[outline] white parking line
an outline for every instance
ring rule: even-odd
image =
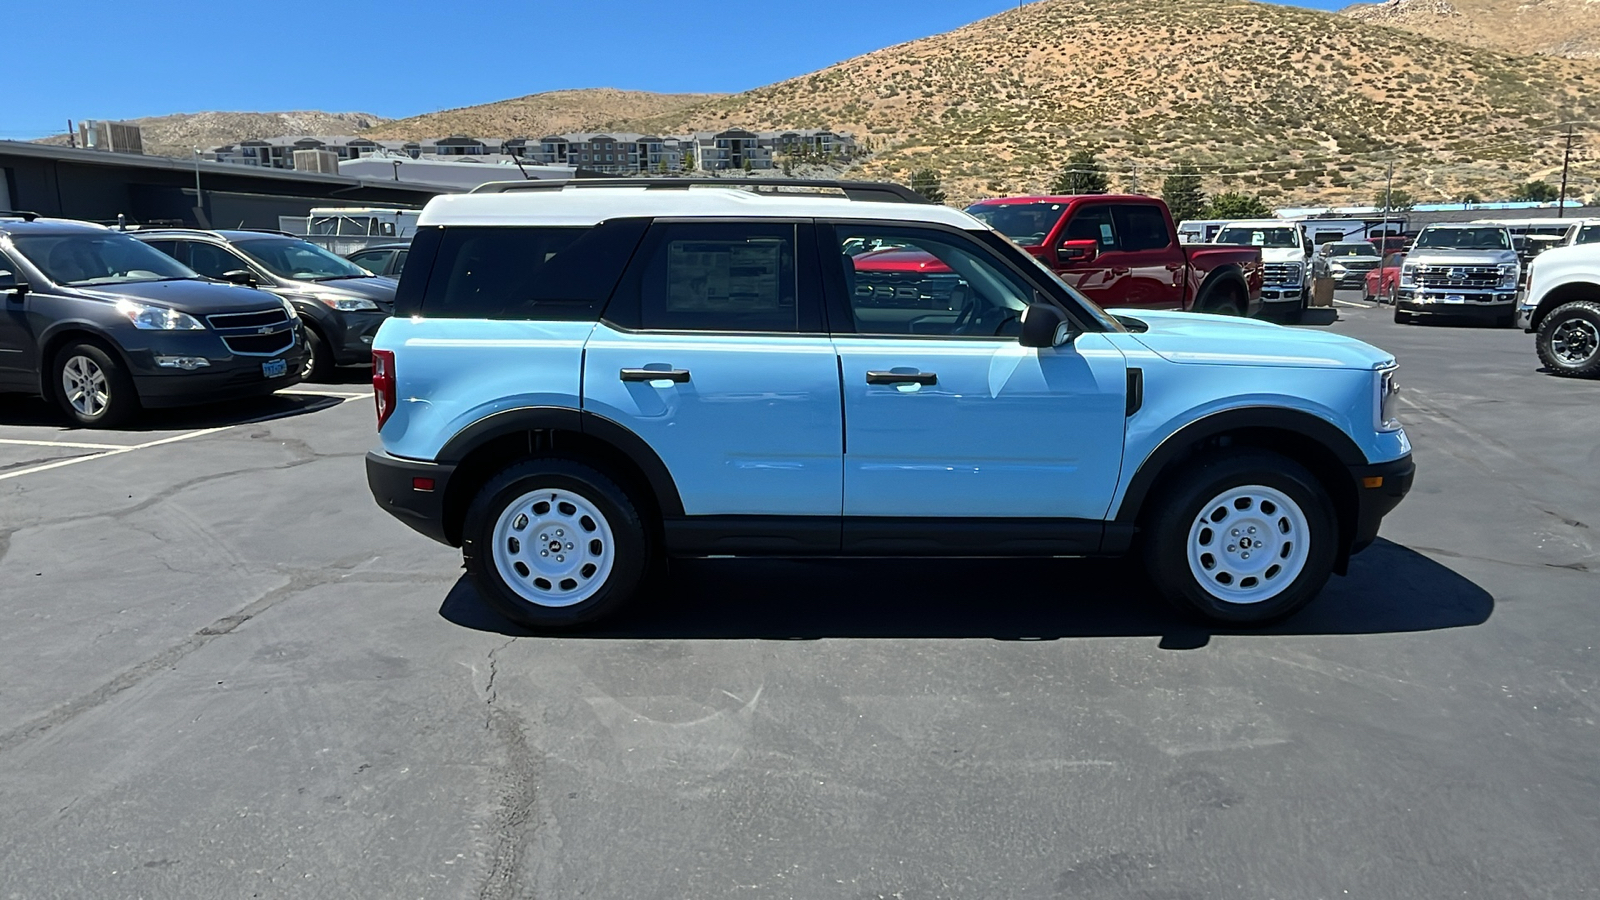
[[[39,440],[15,439],[0,439],[0,444],[9,445],[63,447],[77,449],[117,450],[122,449],[128,445]]]
[[[1367,309],[1376,308],[1376,304],[1360,303],[1335,299],[1333,303],[1349,307]]]
[[[36,446],[57,446],[78,449],[103,449],[105,452],[55,461],[17,470],[0,473],[0,480],[8,479],[157,446],[173,443],[226,430],[232,426],[211,427],[138,444],[121,446],[115,445],[13,440],[8,439],[0,442]]]
[[[359,392],[344,392],[328,390],[297,388],[299,387],[277,391],[281,394],[294,394],[312,396],[320,396],[347,399],[355,399],[371,397],[371,391]]]

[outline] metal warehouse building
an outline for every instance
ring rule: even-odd
[[[449,188],[301,172],[0,140],[0,209],[27,210],[48,216],[114,223],[121,214],[129,224],[186,225],[213,228],[277,228],[280,215],[305,216],[313,206],[363,206],[418,207]]]

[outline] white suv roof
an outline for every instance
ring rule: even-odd
[[[877,219],[938,223],[968,230],[988,230],[988,226],[964,212],[938,204],[852,200],[836,194],[758,192],[731,187],[674,185],[669,180],[658,186],[601,186],[595,183],[526,190],[511,189],[440,196],[429,201],[418,220],[418,226],[512,226],[529,224],[587,226],[618,217],[749,217]]]

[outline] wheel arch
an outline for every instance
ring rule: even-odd
[[[1241,267],[1236,263],[1225,263],[1206,273],[1195,293],[1191,308],[1195,311],[1203,311],[1207,305],[1202,302],[1209,298],[1213,292],[1230,288],[1236,290],[1241,314],[1247,311],[1250,299],[1249,288]]]
[[[1539,329],[1545,317],[1554,310],[1567,303],[1578,301],[1586,301],[1600,303],[1600,285],[1592,281],[1581,280],[1568,282],[1553,287],[1544,294],[1530,319],[1529,328],[1535,331]]]
[[[1358,492],[1350,467],[1368,465],[1365,455],[1352,439],[1337,426],[1313,414],[1298,410],[1269,407],[1250,407],[1217,412],[1190,423],[1161,442],[1143,461],[1133,476],[1113,519],[1116,524],[1127,527],[1139,527],[1152,507],[1150,499],[1161,497],[1166,484],[1183,471],[1186,462],[1201,454],[1237,445],[1275,451],[1305,466],[1322,485],[1333,501],[1341,535],[1334,571],[1345,573],[1357,529]]]
[[[109,354],[131,375],[133,368],[130,360],[118,342],[101,330],[88,323],[76,321],[61,322],[45,335],[39,346],[38,370],[41,396],[47,400],[55,400],[55,379],[53,373],[55,356],[66,346],[75,341],[83,341],[93,344]]]
[[[610,419],[587,411],[560,407],[528,407],[497,412],[466,427],[449,440],[437,455],[437,461],[455,466],[443,500],[444,533],[450,544],[459,546],[468,505],[479,490],[497,472],[514,461],[542,456],[560,456],[593,465],[617,480],[623,488],[650,508],[640,512],[649,514],[658,529],[662,517],[683,516],[681,497],[665,463],[642,438]]]

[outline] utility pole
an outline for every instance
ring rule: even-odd
[[[1384,217],[1382,229],[1385,253],[1387,252],[1389,239],[1389,214],[1392,207],[1392,189],[1394,169],[1394,162],[1392,158],[1389,162],[1386,185],[1384,209]]]
[[[1564,218],[1565,203],[1567,195],[1569,167],[1574,133],[1574,128],[1570,123],[1566,141],[1563,162],[1561,184],[1558,205],[1558,218]]]
[[[73,120],[69,118],[67,121],[68,125],[67,133],[70,148],[76,148],[76,134]]]
[[[195,210],[198,225],[203,228],[209,225],[204,212],[203,203],[203,196],[201,192],[201,153],[199,147],[194,147],[195,177],[196,203]]]

